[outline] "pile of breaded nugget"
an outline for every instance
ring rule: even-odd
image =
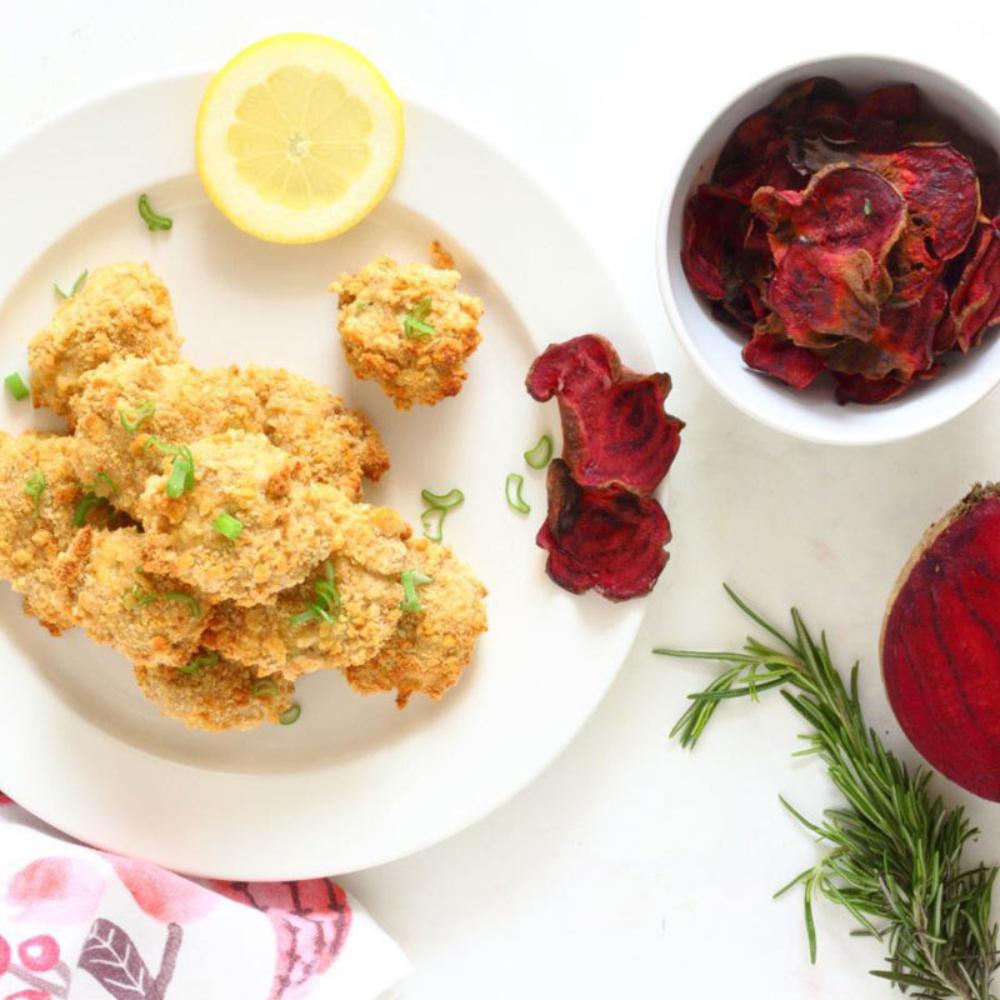
[[[203,370],[183,361],[168,290],[146,265],[121,264],[99,269],[59,310],[28,347],[33,400],[67,418],[71,434],[28,433],[0,438],[0,572],[24,598],[24,608],[54,634],[78,626],[97,642],[111,644],[132,662],[141,691],[167,715],[206,730],[240,729],[296,718],[294,679],[313,670],[336,668],[358,692],[395,690],[401,708],[415,691],[437,698],[457,681],[486,625],[483,586],[446,546],[412,536],[411,527],[393,510],[361,503],[364,480],[378,481],[390,464],[378,434],[367,419],[321,386],[287,371],[256,367]]]

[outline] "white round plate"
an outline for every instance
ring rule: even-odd
[[[198,75],[151,83],[102,100],[42,128],[0,157],[0,213],[5,229],[0,261],[0,373],[26,369],[25,344],[53,311],[52,282],[69,285],[83,269],[121,260],[147,260],[171,290],[188,359],[204,366],[254,362],[288,368],[326,384],[368,413],[383,434],[394,466],[367,499],[396,507],[418,524],[420,489],[462,487],[468,500],[446,523],[446,538],[487,584],[490,628],[461,684],[437,704],[418,696],[400,713],[390,694],[358,697],[336,671],[309,676],[298,685],[303,714],[296,725],[217,735],[189,732],[143,700],[122,657],[74,632],[55,640],[21,612],[20,601],[5,584],[0,592],[4,717],[0,726],[0,788],[45,820],[87,842],[195,874],[242,879],[284,879],[346,872],[389,861],[436,842],[482,817],[522,787],[565,746],[603,696],[637,634],[644,602],[614,605],[594,596],[572,597],[549,582],[534,537],[545,511],[544,474],[527,469],[521,455],[545,431],[558,432],[556,405],[538,406],[522,385],[530,361],[546,344],[594,329],[612,337],[629,367],[650,369],[650,357],[601,265],[563,213],[497,151],[442,118],[414,106],[406,108],[407,146],[403,170],[388,198],[363,224],[331,242],[309,246],[271,246],[236,231],[208,202],[193,171],[193,126],[207,77]],[[335,298],[324,290],[331,279],[384,253],[408,260],[427,259],[428,243],[437,237],[453,252],[469,290],[485,299],[484,338],[462,395],[433,408],[399,415],[376,388],[352,379],[335,334]],[[58,422],[4,395],[0,426],[13,432]],[[134,207],[141,191],[176,222],[169,233],[149,233]],[[516,515],[504,502],[507,472],[524,472],[531,516]]]

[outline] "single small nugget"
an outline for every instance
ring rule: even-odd
[[[400,619],[404,591],[399,578],[406,565],[406,540],[412,530],[398,514],[390,509],[358,504],[346,509],[340,518],[341,536],[336,549],[298,586],[280,593],[274,603],[250,608],[227,604],[217,606],[202,642],[227,658],[254,665],[261,674],[282,673],[289,679],[319,669],[344,668],[370,660],[392,635]]]
[[[178,360],[182,341],[177,332],[169,293],[160,279],[144,264],[122,263],[95,269],[80,290],[61,303],[48,326],[35,336],[28,347],[33,402],[36,407],[48,406],[61,415],[70,415],[70,403],[79,391],[81,376],[106,362],[132,356],[148,358],[161,365]]]
[[[271,444],[264,435],[231,430],[191,443],[189,451],[193,467],[193,485],[175,498],[166,492],[176,462],[186,460],[184,455],[163,455],[164,473],[150,478],[136,510],[145,530],[143,565],[147,571],[177,578],[216,601],[228,600],[247,606],[264,603],[279,592],[299,583],[333,547],[339,536],[338,516],[351,503],[336,487],[307,481],[303,463]]]
[[[283,713],[290,708],[295,686],[279,677],[261,682],[252,668],[220,659],[213,662],[208,662],[188,672],[169,667],[135,667],[135,677],[144,696],[158,706],[163,715],[180,721],[188,728],[213,732],[229,730],[247,730],[265,723],[278,723]]]
[[[383,255],[354,275],[344,274],[330,288],[339,294],[338,324],[347,360],[358,379],[376,381],[399,409],[408,410],[415,404],[432,405],[459,392],[467,375],[464,365],[482,340],[477,324],[484,310],[481,300],[458,291],[461,276],[457,270],[416,263],[403,266]],[[436,247],[434,260],[445,263],[446,253]]]
[[[79,625],[96,642],[112,646],[134,663],[146,666],[184,666],[196,652],[206,621],[207,603],[198,593],[174,580],[145,572],[142,567],[143,536],[134,526],[112,531],[87,527],[79,531],[70,547],[57,560],[56,573],[62,599],[70,610],[74,624]]]
[[[363,693],[396,689],[397,705],[403,709],[413,692],[421,692],[436,700],[455,684],[472,660],[476,641],[488,628],[484,600],[488,592],[467,566],[458,559],[448,547],[421,537],[408,541],[407,567],[429,581],[415,587],[422,611],[405,611],[393,636],[369,662],[346,670],[346,676],[352,687]]]
[[[75,509],[83,495],[70,458],[77,444],[72,437],[50,434],[26,433],[16,437],[0,433],[0,577],[9,581],[15,591],[23,595],[25,612],[38,618],[49,631],[57,635],[74,624],[70,609],[58,591],[55,574],[57,558],[70,546],[79,529],[74,522]]]

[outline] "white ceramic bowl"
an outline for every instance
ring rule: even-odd
[[[687,198],[698,184],[708,179],[723,144],[740,121],[769,102],[792,82],[815,76],[833,77],[855,92],[894,82],[912,82],[920,89],[922,98],[940,113],[961,122],[966,131],[1000,149],[1000,115],[990,103],[950,77],[929,67],[893,58],[857,55],[828,58],[792,66],[755,84],[714,118],[680,163],[664,199],[657,228],[657,269],[662,298],[673,328],[696,365],[723,396],[748,415],[773,428],[804,439],[830,444],[861,445],[890,442],[919,434],[947,422],[981,399],[1000,381],[1000,338],[995,333],[967,356],[947,355],[947,371],[934,381],[912,389],[897,400],[876,406],[837,405],[827,378],[805,391],[795,390],[746,368],[741,359],[742,336],[713,318],[708,303],[689,286],[681,265],[682,215]]]

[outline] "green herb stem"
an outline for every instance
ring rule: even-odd
[[[124,408],[119,408],[119,416],[122,428],[129,434],[135,434],[145,422],[155,414],[155,404],[149,401],[143,401],[138,404],[132,413],[127,412]]]
[[[283,726],[288,726],[293,724],[298,720],[301,715],[301,706],[297,703],[293,703],[279,715],[279,723]]]
[[[237,540],[243,532],[244,526],[240,520],[234,516],[226,512],[222,512],[217,516],[213,522],[213,529],[231,541]]]
[[[251,690],[252,695],[259,698],[264,697],[268,698],[278,696],[280,693],[277,683],[271,678],[263,678],[255,682]]]
[[[404,334],[409,338],[414,338],[418,339],[433,335],[436,331],[435,327],[425,321],[432,307],[432,301],[429,297],[418,301],[410,312],[406,313],[403,320]]]
[[[756,701],[761,692],[775,687],[809,726],[804,753],[819,757],[846,804],[825,811],[823,820],[813,823],[781,799],[794,819],[830,847],[821,859],[781,889],[778,895],[802,884],[810,958],[816,959],[816,938],[812,902],[819,895],[845,908],[859,925],[858,933],[877,937],[887,949],[888,968],[872,973],[923,1000],[992,1000],[991,979],[998,966],[997,929],[989,910],[998,868],[966,865],[961,856],[976,832],[961,807],[948,807],[930,788],[931,773],[921,767],[912,771],[888,750],[866,722],[858,695],[858,664],[853,665],[847,685],[833,663],[825,634],[816,639],[793,608],[793,635],[787,636],[766,621],[727,587],[733,601],[779,645],[749,638],[742,652],[691,652],[657,648],[656,654],[717,661],[728,667],[695,697],[670,734],[685,747],[694,747],[722,702],[742,696]]]
[[[191,660],[188,664],[180,668],[181,672],[185,674],[192,675],[199,672],[202,668],[216,664],[221,659],[217,652],[211,651],[200,655]]]

